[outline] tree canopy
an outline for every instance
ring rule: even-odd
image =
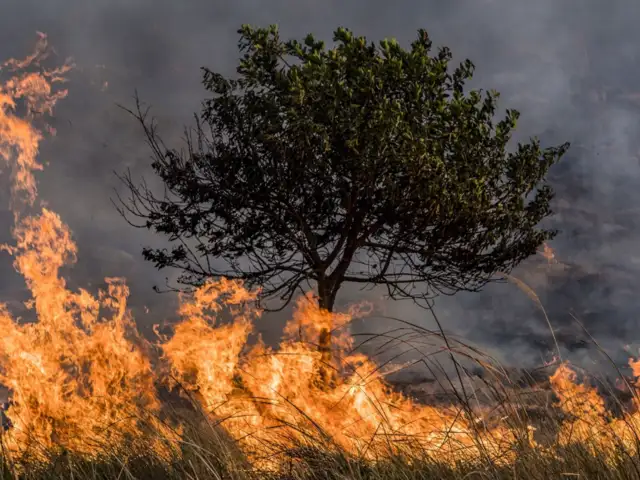
[[[501,272],[508,272],[557,233],[539,226],[551,212],[552,189],[545,181],[547,170],[566,153],[568,144],[543,149],[537,139],[511,146],[510,139],[520,113],[509,109],[501,120],[495,121],[498,92],[464,89],[475,68],[470,59],[450,70],[451,52],[446,46],[433,53],[428,33],[421,29],[408,50],[392,39],[373,44],[343,28],[336,29],[330,49],[311,35],[301,40],[282,41],[277,27],[255,28],[246,25],[239,29],[241,58],[234,79],[203,68],[203,84],[209,94],[183,149],[168,148],[159,137],[155,123],[140,106],[133,112],[140,121],[153,151],[153,170],[167,188],[161,196],[126,173],[121,176],[131,194],[120,199],[121,212],[132,222],[168,237],[170,248],[145,248],[142,255],[159,268],[174,267],[181,270],[180,284],[195,287],[211,277],[235,278],[262,289],[261,298],[279,300],[272,308],[284,307],[300,289],[316,287],[320,306],[331,311],[342,284],[384,285],[390,297],[427,301],[436,294],[479,289]]]

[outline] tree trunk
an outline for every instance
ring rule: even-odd
[[[335,378],[335,371],[332,367],[331,363],[332,359],[331,345],[332,337],[332,324],[320,331],[318,342],[318,349],[321,355],[321,363],[319,371],[319,386],[322,388],[328,388],[333,385]],[[336,295],[334,289],[323,282],[318,282],[319,307],[322,309],[332,313]]]

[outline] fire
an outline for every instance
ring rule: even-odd
[[[322,311],[311,294],[300,298],[277,349],[249,340],[261,315],[254,302],[257,292],[246,291],[241,283],[224,280],[208,283],[194,292],[180,296],[180,320],[169,337],[158,334],[159,357],[138,333],[127,306],[128,290],[123,279],[107,279],[107,288],[95,295],[86,290],[70,291],[59,271],[76,260],[77,249],[69,229],[55,212],[36,207],[37,187],[34,172],[43,168],[36,158],[47,127],[35,128],[68,93],[55,88],[72,66],[69,61],[61,68],[47,70],[41,65],[50,52],[45,35],[40,34],[35,52],[24,60],[9,60],[1,68],[13,76],[0,85],[0,155],[11,166],[15,217],[14,244],[2,247],[14,257],[14,267],[23,277],[32,297],[27,304],[36,318],[28,322],[14,318],[6,305],[0,305],[0,383],[10,390],[12,404],[6,413],[11,423],[5,442],[12,453],[62,448],[91,457],[118,446],[129,450],[137,443],[160,455],[175,453],[181,432],[159,421],[163,409],[156,390],[160,383],[194,399],[207,416],[223,427],[255,462],[266,466],[284,449],[315,442],[371,460],[416,451],[430,454],[439,461],[452,463],[486,457],[497,463],[513,462],[518,448],[541,448],[533,439],[531,426],[520,430],[508,422],[509,412],[495,423],[482,420],[483,410],[421,404],[393,390],[385,378],[388,372],[364,354],[354,352],[354,338],[348,333],[351,320],[368,312],[365,305],[354,307],[347,314]],[[624,421],[610,417],[603,400],[593,388],[579,383],[574,371],[564,362],[549,379],[565,417],[556,438],[560,444],[585,443],[600,447],[620,442],[634,452],[633,427],[640,424],[636,413]],[[317,349],[323,330],[334,330],[330,365]],[[322,368],[335,372],[332,383],[317,381]],[[640,376],[640,361],[631,361],[634,375]],[[545,245],[544,255],[552,262],[555,253]],[[37,210],[32,216],[22,214],[27,209]]]
[[[558,434],[558,441],[560,445],[567,446],[573,444],[579,444],[596,454],[613,457],[620,451],[632,456],[640,453],[637,438],[637,433],[640,426],[640,405],[637,393],[640,389],[640,379],[628,386],[634,391],[633,405],[626,410],[623,418],[615,418],[607,410],[603,400],[594,387],[577,383],[576,374],[567,364],[562,364],[551,378],[554,391],[559,398],[559,406],[567,418],[562,422]],[[640,360],[631,359],[629,363],[636,378],[640,376]]]
[[[126,308],[128,290],[123,281],[107,278],[108,288],[96,297],[84,290],[70,292],[59,272],[60,268],[74,262],[77,251],[69,230],[57,214],[44,208],[37,215],[21,217],[21,210],[34,204],[37,197],[34,171],[42,169],[36,158],[43,135],[34,125],[35,120],[45,114],[51,114],[56,103],[67,95],[67,90],[53,91],[54,84],[65,81],[62,75],[71,68],[70,63],[59,69],[22,73],[25,68],[38,67],[49,53],[46,36],[41,34],[34,54],[23,61],[10,60],[2,66],[16,74],[0,86],[0,153],[13,168],[14,211],[17,223],[13,233],[16,243],[2,248],[15,256],[14,267],[23,276],[32,296],[26,306],[34,311],[37,321],[23,324],[12,317],[5,305],[0,308],[0,323],[4,331],[0,344],[0,383],[10,389],[12,404],[6,413],[12,425],[7,438],[8,445],[13,451],[45,450],[59,445],[86,455],[96,454],[102,446],[113,444],[115,440],[138,435],[144,418],[159,410],[150,360],[136,344],[135,328]],[[23,119],[16,116],[20,106],[27,111]]]
[[[15,74],[0,86],[0,155],[13,169],[13,195],[23,193],[27,203],[32,204],[36,198],[36,184],[33,172],[42,169],[42,165],[37,162],[38,147],[43,136],[32,124],[34,117],[52,113],[57,102],[67,96],[68,91],[63,89],[53,91],[54,84],[65,82],[65,75],[73,66],[69,60],[62,67],[51,69],[42,69],[38,72],[24,72],[25,69],[38,66],[48,57],[50,52],[46,35],[39,33],[39,38],[34,53],[21,61],[12,59],[0,64],[0,73],[7,71]],[[24,119],[15,114],[18,101],[24,102],[23,108],[26,112]]]
[[[13,403],[7,414],[13,426],[9,436],[17,449],[36,443],[46,448],[61,445],[78,452],[92,454],[99,445],[108,444],[120,436],[137,434],[142,420],[148,412],[158,412],[159,405],[155,395],[150,361],[129,337],[135,337],[134,325],[126,309],[128,289],[120,279],[107,279],[108,288],[95,297],[83,289],[76,293],[68,291],[59,273],[59,268],[73,260],[75,253],[69,230],[55,213],[43,209],[41,215],[24,219],[13,232],[18,245],[10,250],[15,256],[15,267],[24,277],[34,299],[28,305],[36,312],[37,322],[20,325],[4,310],[0,319],[4,334],[0,343],[0,381],[11,390]]]
[[[181,309],[193,315],[176,327],[174,336],[162,347],[177,381],[200,399],[202,406],[215,418],[224,419],[224,427],[254,456],[266,456],[285,447],[304,443],[307,438],[323,438],[327,445],[369,458],[376,458],[416,448],[437,453],[442,459],[453,461],[478,457],[481,449],[492,450],[496,456],[505,454],[516,440],[513,432],[503,427],[480,432],[472,421],[465,420],[459,410],[417,404],[392,390],[384,379],[384,372],[363,354],[348,354],[353,340],[347,333],[334,336],[335,361],[331,367],[339,372],[338,381],[329,388],[318,384],[317,377],[322,358],[317,348],[319,334],[325,324],[346,325],[351,316],[321,311],[311,295],[299,299],[294,317],[288,324],[278,349],[273,350],[260,343],[250,349],[246,344],[253,322],[261,314],[243,302],[251,298],[240,284],[231,282],[207,284],[204,295],[200,291]],[[215,326],[215,317],[204,318],[201,313],[206,305],[213,313],[231,305],[234,319],[226,325]],[[203,299],[223,300],[221,293],[229,296],[222,303],[202,303]]]
[[[557,263],[559,261],[557,261],[555,252],[552,247],[550,247],[547,243],[543,243],[543,250],[539,253],[546,259],[549,264]]]

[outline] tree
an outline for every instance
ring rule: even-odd
[[[203,84],[210,94],[182,151],[166,147],[157,134],[155,123],[139,106],[135,113],[153,150],[153,168],[166,187],[161,197],[144,183],[135,183],[129,173],[121,176],[131,195],[120,203],[122,215],[143,219],[141,226],[165,235],[174,245],[169,249],[144,248],[143,256],[159,268],[176,267],[182,271],[180,284],[193,287],[212,277],[228,277],[262,288],[261,298],[281,300],[273,309],[285,307],[302,285],[315,285],[320,307],[331,311],[342,284],[384,285],[391,298],[409,298],[422,304],[436,294],[481,289],[499,271],[508,272],[556,233],[537,226],[550,213],[551,188],[544,181],[547,171],[565,152],[569,144],[543,149],[537,139],[507,150],[519,112],[507,109],[505,118],[494,124],[498,92],[464,91],[465,82],[473,75],[474,66],[468,59],[450,73],[451,50],[443,48],[431,56],[432,43],[423,29],[407,51],[394,40],[383,40],[377,46],[341,27],[334,34],[335,47],[328,49],[310,34],[302,41],[282,41],[275,26],[263,30],[244,25],[239,31],[241,59],[234,79],[203,68]],[[327,348],[331,333],[325,331],[321,343]]]

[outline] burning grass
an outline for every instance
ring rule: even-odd
[[[476,478],[514,479],[585,478],[638,478],[640,465],[635,444],[630,444],[620,427],[620,422],[625,424],[626,433],[636,432],[633,409],[626,408],[617,419],[600,408],[601,403],[594,390],[576,383],[566,367],[561,366],[552,377],[551,386],[557,396],[549,403],[528,400],[529,389],[508,384],[508,378],[498,377],[485,381],[484,392],[468,389],[469,394],[493,396],[492,408],[486,410],[480,428],[470,430],[470,435],[476,443],[469,453],[452,462],[432,448],[424,448],[418,438],[411,446],[397,449],[392,445],[373,456],[355,452],[327,438],[329,432],[267,436],[247,447],[243,439],[233,438],[233,424],[242,418],[224,420],[208,411],[206,402],[194,395],[184,403],[166,398],[162,423],[182,426],[180,433],[163,439],[169,447],[169,455],[121,444],[116,439],[88,455],[59,444],[37,452],[38,456],[6,454],[2,478],[97,478],[304,479],[419,479]],[[508,463],[495,457],[495,449],[485,449],[487,441],[486,432],[492,423],[503,424],[525,436],[535,422],[537,441],[521,441],[510,446]],[[462,421],[467,413],[482,410],[472,401],[459,401],[454,394],[450,399],[449,408],[457,410]],[[162,434],[152,425],[140,419],[139,436],[152,438]],[[292,408],[288,414],[292,417],[309,415]],[[530,413],[534,406],[539,409],[535,416]],[[270,462],[264,462],[264,455],[270,455]],[[559,386],[564,380],[571,384]]]
[[[402,321],[394,331],[358,342],[349,332],[350,320],[370,313],[361,306],[336,315],[320,310],[312,295],[302,296],[277,348],[248,340],[261,313],[253,304],[254,294],[235,281],[210,282],[191,294],[181,296],[180,320],[171,334],[149,341],[139,335],[127,307],[128,290],[123,279],[108,279],[104,292],[71,291],[59,271],[74,261],[77,251],[69,229],[55,212],[38,207],[34,171],[43,168],[37,161],[38,145],[48,127],[35,128],[67,93],[55,88],[71,65],[48,70],[41,65],[48,53],[46,36],[41,35],[35,53],[23,61],[10,60],[0,67],[10,77],[0,85],[0,155],[11,168],[15,218],[14,243],[2,248],[14,257],[14,268],[22,275],[32,297],[26,306],[34,312],[35,322],[20,321],[4,304],[0,309],[0,383],[9,390],[10,404],[3,413],[5,429],[0,437],[0,471],[3,478],[289,478],[293,479],[368,478],[639,478],[638,435],[640,428],[637,395],[640,383],[625,381],[628,398],[612,410],[597,389],[581,381],[565,362],[548,374],[545,388],[523,387],[488,356],[461,342]],[[422,366],[437,383],[443,402],[421,402],[393,387],[387,377],[407,364]],[[317,350],[322,329],[333,330],[330,364]],[[411,361],[398,366],[399,357],[381,361],[378,355],[392,351],[411,355]],[[640,362],[630,361],[636,379],[640,376]],[[333,371],[329,381],[320,379],[319,372]],[[471,373],[479,366],[486,373],[480,378]]]

